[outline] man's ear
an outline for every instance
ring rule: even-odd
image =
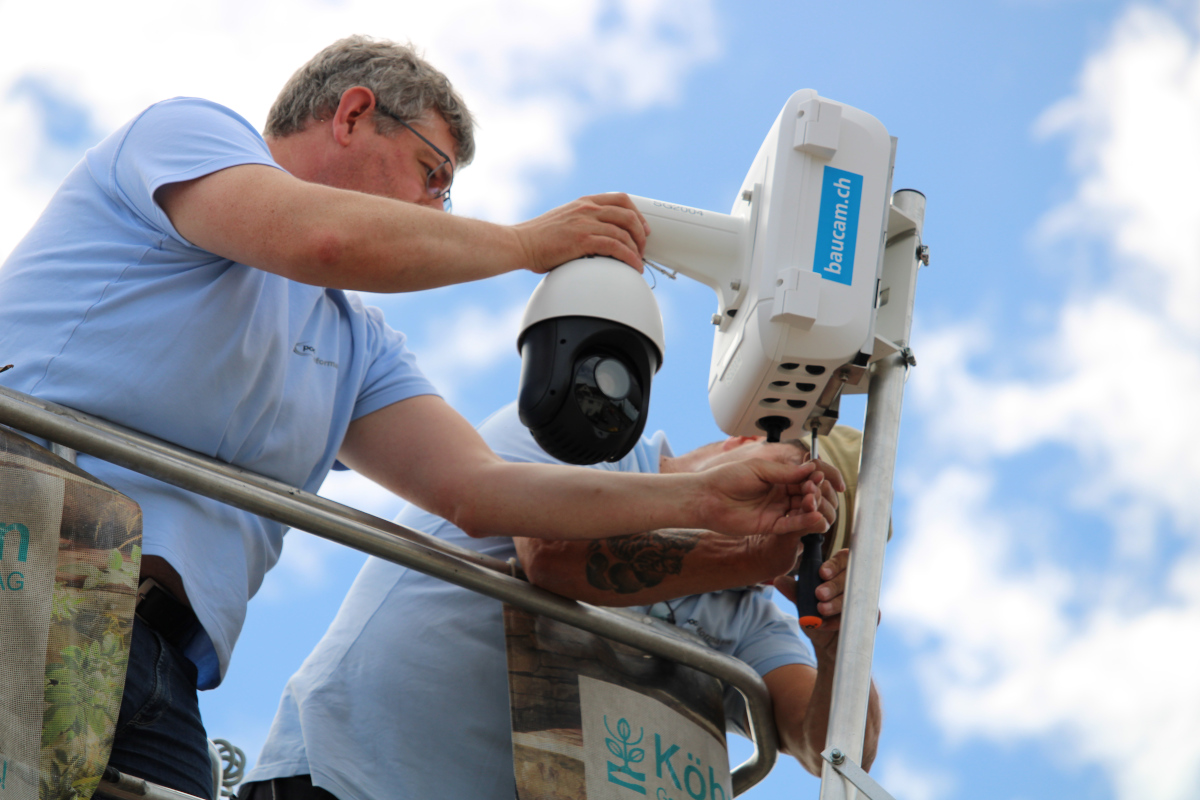
[[[374,111],[376,103],[375,96],[371,90],[362,86],[355,86],[345,91],[342,95],[332,120],[334,138],[340,146],[348,146],[354,134],[362,130],[361,126],[366,122],[365,117]]]

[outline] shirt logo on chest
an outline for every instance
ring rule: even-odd
[[[293,348],[293,353],[306,358],[311,357],[317,365],[337,369],[339,364],[335,361],[323,360],[318,356],[316,347],[307,342],[297,342]]]

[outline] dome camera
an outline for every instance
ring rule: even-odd
[[[663,337],[661,316],[651,290],[637,272],[612,258],[598,257],[571,261],[548,274],[529,300],[518,341],[522,364],[518,406],[520,419],[529,428],[536,442],[549,454],[565,462],[580,465],[619,460],[630,451],[642,433],[648,411],[652,377],[662,363]]]

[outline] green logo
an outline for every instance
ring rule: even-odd
[[[15,531],[19,534],[19,542],[17,560],[24,563],[27,559],[29,546],[30,534],[29,529],[24,525],[20,523],[12,523],[10,524],[0,523],[0,560],[4,559],[5,546],[9,533]]]
[[[658,779],[663,780],[666,767],[666,777],[675,788],[693,800],[728,800],[725,790],[717,778],[713,767],[709,765],[706,779],[700,758],[691,753],[686,754],[688,763],[684,765],[680,746],[674,743],[665,748],[661,734],[654,733],[655,774]],[[633,739],[631,726],[625,717],[618,720],[615,733],[604,715],[604,725],[610,735],[604,739],[608,750],[618,761],[607,761],[608,781],[643,795],[647,794],[645,783],[647,779],[646,773],[633,771],[632,765],[645,761],[646,751],[638,746],[645,736],[645,728],[641,729],[637,738]],[[658,787],[655,794],[657,800],[674,800],[664,787]],[[682,776],[673,760],[678,754]]]
[[[630,765],[642,762],[645,757],[645,749],[634,746],[641,742],[644,737],[644,728],[642,728],[636,741],[632,741],[631,726],[624,717],[618,721],[616,734],[610,728],[605,714],[603,723],[612,738],[606,737],[605,741],[609,751],[624,763],[618,766],[615,762],[607,762],[609,781],[644,795],[646,791],[645,786],[630,782],[620,775],[624,775],[634,780],[645,782],[646,774],[633,771]]]

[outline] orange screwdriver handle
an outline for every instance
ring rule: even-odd
[[[795,602],[800,626],[806,629],[816,629],[821,627],[823,620],[817,610],[818,601],[815,592],[820,583],[819,569],[822,563],[822,549],[825,535],[817,533],[802,537],[803,549],[795,575]]]

